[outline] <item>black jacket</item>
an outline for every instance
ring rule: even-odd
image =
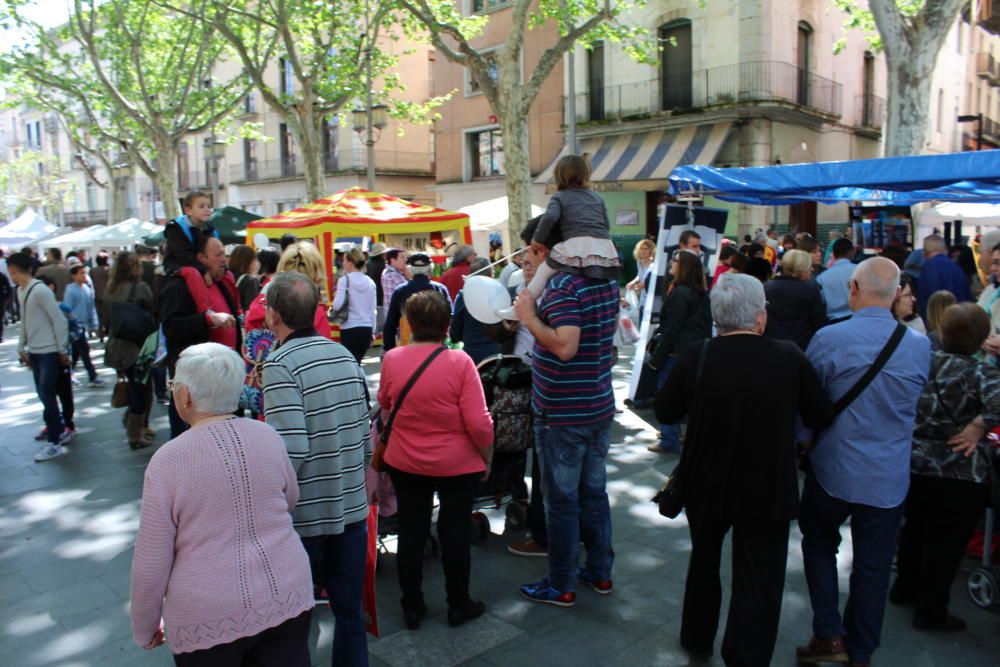
[[[375,284],[377,301],[376,305],[380,307],[384,305],[384,297],[381,282],[381,275],[385,268],[386,264],[383,254],[368,258],[365,271]]]
[[[688,515],[702,514],[727,520],[743,515],[776,521],[787,521],[798,517],[799,503],[797,454],[795,444],[796,417],[800,414],[806,426],[816,429],[827,428],[833,420],[833,406],[810,361],[791,342],[741,334],[711,339],[705,359],[700,388],[694,395],[701,344],[689,345],[678,357],[677,363],[655,398],[656,418],[662,423],[673,424],[688,416],[688,429],[680,464]]]
[[[166,341],[167,355],[167,362],[172,374],[174,365],[183,350],[193,345],[210,342],[209,329],[203,314],[197,312],[195,303],[182,277],[176,274],[166,278],[163,283],[163,288],[159,295],[158,312]],[[239,312],[226,290],[219,288],[226,300],[231,313]],[[237,323],[237,352],[242,347],[242,329]]]
[[[803,352],[817,330],[828,323],[826,307],[822,298],[820,287],[813,280],[804,280],[787,276],[779,276],[765,284],[765,291],[768,303],[767,309],[768,319],[764,335],[771,338],[793,341]]]
[[[655,368],[659,368],[669,356],[675,356],[688,345],[710,337],[712,324],[710,301],[708,294],[704,292],[698,292],[684,285],[679,285],[671,291],[664,300],[661,308],[657,341],[653,350],[650,364]]]

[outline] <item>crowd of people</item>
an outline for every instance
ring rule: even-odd
[[[167,642],[178,665],[309,665],[309,615],[319,595],[334,614],[333,665],[367,665],[363,596],[372,503],[382,502],[380,474],[389,479],[398,511],[397,569],[404,625],[416,632],[432,606],[423,589],[424,551],[435,513],[450,627],[480,618],[488,603],[475,598],[469,519],[476,493],[493,468],[495,424],[476,364],[502,353],[530,364],[532,405],[527,539],[510,543],[511,554],[547,558],[548,574],[517,589],[530,602],[573,608],[580,587],[604,596],[614,593],[614,552],[606,469],[616,408],[611,379],[615,332],[621,308],[620,261],[609,256],[604,205],[589,189],[586,161],[566,160],[555,169],[561,195],[521,233],[523,248],[498,275],[514,304],[499,323],[480,322],[466,307],[465,279],[491,270],[471,247],[459,247],[441,280],[431,279],[432,257],[379,244],[342,253],[331,285],[321,253],[311,242],[283,237],[280,251],[239,246],[228,253],[209,222],[210,199],[197,191],[184,199],[184,216],[168,223],[161,253],[145,247],[65,264],[56,250],[42,268],[28,251],[6,257],[6,269],[17,290],[21,359],[30,368],[45,415],[39,462],[63,456],[74,433],[72,367],[81,360],[93,385],[102,383],[89,357],[89,339],[106,340],[104,363],[117,377],[128,445],[138,450],[156,442],[147,422],[155,399],[166,397],[171,433],[148,462],[132,574],[131,616],[135,641],[149,650]],[[645,362],[656,374],[655,416],[661,428],[653,453],[679,456],[673,475],[681,480],[692,545],[681,620],[680,644],[696,657],[713,654],[722,600],[720,572],[723,540],[732,531],[732,595],[720,654],[727,665],[764,666],[772,662],[781,611],[791,522],[798,520],[812,613],[812,638],[796,650],[796,661],[869,665],[879,644],[886,601],[912,606],[915,629],[959,631],[965,623],[948,611],[948,592],[986,499],[991,457],[985,436],[1000,425],[1000,238],[983,238],[980,266],[935,235],[923,241],[920,256],[858,256],[852,240],[837,237],[826,250],[813,238],[764,234],[721,248],[718,271],[707,275],[698,234],[687,230],[670,258],[657,331]],[[637,296],[655,289],[656,244],[645,240],[635,247],[638,273],[623,289]],[[848,519],[853,542],[850,596],[841,611],[837,551]],[[377,389],[370,391],[362,363],[379,335],[385,348]]]

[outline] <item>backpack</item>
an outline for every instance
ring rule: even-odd
[[[276,338],[275,334],[268,329],[253,329],[247,333],[243,340],[242,355],[246,364],[247,371],[243,389],[240,396],[239,407],[259,416],[264,416],[264,407],[262,381],[262,369],[270,350],[274,345]]]

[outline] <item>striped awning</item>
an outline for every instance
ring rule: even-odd
[[[729,135],[732,125],[731,121],[628,134],[580,139],[578,143],[582,153],[589,156],[592,172],[591,183],[636,181],[665,181],[675,167],[690,164],[712,164]],[[555,165],[562,156],[568,153],[568,147],[564,146],[563,150],[535,180],[536,184],[548,184],[554,182]]]

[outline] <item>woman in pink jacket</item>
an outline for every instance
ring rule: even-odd
[[[460,350],[441,350],[450,325],[450,308],[445,298],[434,289],[413,294],[405,303],[404,311],[413,333],[412,344],[389,351],[383,361],[378,401],[385,411],[393,410],[403,388],[421,365],[436,353],[403,400],[393,422],[385,458],[398,500],[399,536],[397,563],[405,624],[415,631],[427,612],[421,588],[424,545],[429,535],[434,493],[439,495],[438,535],[441,547],[448,606],[447,621],[453,628],[482,615],[486,605],[469,597],[470,557],[470,518],[477,483],[488,474],[493,448],[493,424],[486,405],[482,384],[470,357]]]

